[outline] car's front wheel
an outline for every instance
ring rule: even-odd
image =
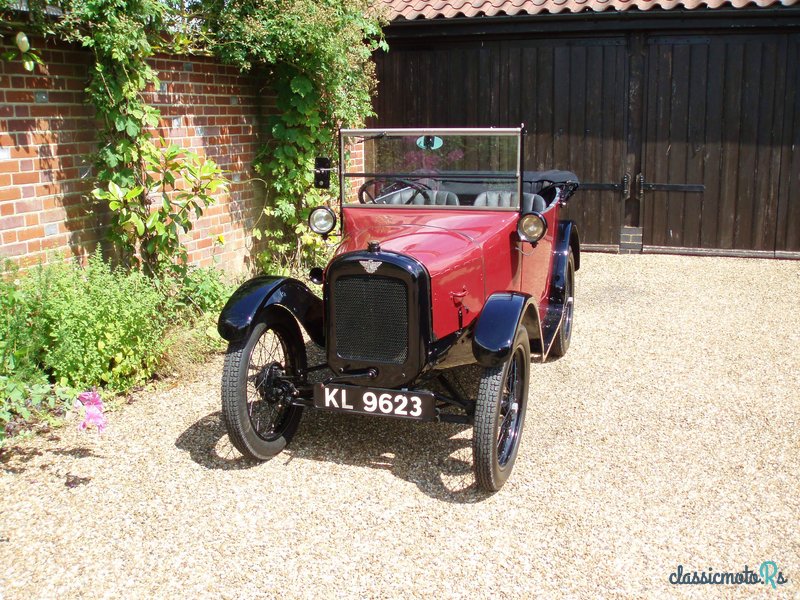
[[[473,439],[473,455],[477,486],[484,491],[494,492],[501,488],[511,473],[517,454],[523,427],[528,395],[530,356],[528,334],[524,327],[520,327],[516,333],[512,354],[503,366],[484,369],[481,377],[475,411]]]
[[[244,456],[259,460],[265,460],[281,452],[294,435],[302,415],[302,407],[291,405],[293,386],[291,380],[306,368],[306,353],[301,334],[296,324],[288,318],[273,312],[256,324],[247,338],[229,345],[225,359],[222,381],[222,415],[231,442]]]

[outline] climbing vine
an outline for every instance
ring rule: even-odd
[[[269,184],[269,198],[265,213],[265,227],[255,232],[256,236],[264,235],[266,248],[262,262],[268,270],[296,269],[319,258],[324,249],[320,237],[310,233],[305,224],[310,209],[329,198],[312,187],[314,156],[335,154],[336,129],[341,126],[358,126],[373,114],[371,100],[376,83],[371,54],[378,48],[387,49],[381,27],[385,22],[369,0],[247,0],[225,4],[225,10],[210,10],[206,12],[220,16],[208,24],[213,52],[241,69],[265,73],[276,94],[277,113],[269,121],[268,139],[257,156],[254,168]]]
[[[159,125],[160,112],[145,101],[143,94],[148,86],[159,86],[158,78],[148,59],[154,54],[154,44],[163,44],[169,9],[165,3],[154,0],[68,0],[64,5],[64,16],[59,28],[66,39],[77,41],[93,52],[95,60],[87,92],[102,124],[101,143],[97,156],[97,185],[93,191],[93,198],[107,203],[111,216],[109,235],[128,261],[143,267],[146,272],[154,274],[166,269],[185,271],[187,253],[179,235],[192,228],[191,215],[201,216],[204,208],[213,202],[212,194],[227,183],[214,161],[202,159],[196,154],[154,138],[151,131]]]
[[[150,133],[159,124],[159,111],[147,103],[142,93],[159,83],[148,60],[156,50],[212,54],[246,72],[256,73],[276,94],[277,114],[270,118],[264,142],[253,167],[268,186],[268,202],[254,235],[265,242],[264,264],[272,268],[296,268],[320,254],[320,238],[309,234],[304,224],[311,207],[327,199],[311,187],[314,156],[333,153],[338,126],[358,126],[372,113],[371,98],[376,82],[370,55],[377,48],[387,48],[380,29],[385,22],[367,0],[63,0],[47,3],[57,9],[58,18],[47,16],[44,3],[30,2],[26,25],[33,30],[79,43],[93,52],[94,61],[87,93],[101,123],[101,143],[97,154],[95,199],[106,204],[111,212],[111,238],[128,258],[153,273],[186,257],[178,236],[192,226],[189,214],[199,214],[213,199],[212,194],[227,184],[217,165],[190,152],[165,145]],[[23,60],[35,61],[39,56],[26,45],[27,37],[16,45]],[[14,11],[10,0],[0,0],[0,14],[5,18]]]

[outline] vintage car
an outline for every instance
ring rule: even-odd
[[[562,207],[579,186],[576,175],[563,171],[524,171],[524,128],[485,129],[382,129],[341,130],[339,165],[331,170],[329,159],[318,159],[314,179],[319,188],[328,186],[332,172],[338,177],[340,206],[315,208],[309,216],[309,228],[323,236],[342,236],[337,251],[325,269],[312,269],[311,282],[322,286],[322,299],[296,279],[265,275],[247,281],[231,296],[218,321],[219,334],[229,342],[222,382],[222,413],[232,444],[246,457],[263,460],[280,453],[296,432],[304,408],[425,421],[447,421],[474,424],[473,455],[477,488],[496,492],[512,471],[519,446],[529,394],[531,354],[541,360],[566,353],[572,332],[574,275],[580,264],[579,234],[573,222],[559,218]],[[481,368],[480,382],[473,394],[463,395],[440,376],[444,370],[476,362]],[[322,364],[308,365],[302,329],[312,341],[325,349]],[[324,374],[315,384],[308,376]],[[437,392],[431,383],[444,382]]]

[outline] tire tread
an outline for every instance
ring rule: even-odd
[[[494,469],[493,465],[494,457],[491,452],[487,453],[482,449],[491,448],[492,444],[496,444],[495,433],[497,415],[494,407],[485,402],[477,402],[476,406],[474,423],[473,442],[476,481],[479,488],[486,490],[494,490],[498,489],[494,476]],[[485,369],[481,376],[478,393],[478,398],[499,397],[501,387],[503,383],[503,366]]]
[[[222,416],[230,440],[234,447],[242,454],[251,458],[257,458],[241,434],[242,426],[237,409],[237,380],[245,348],[247,344],[247,339],[237,342],[230,343],[226,352],[224,361],[222,383]]]

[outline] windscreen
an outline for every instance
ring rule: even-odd
[[[373,130],[343,131],[344,167],[343,201],[347,204],[378,204],[388,206],[412,206],[490,208],[513,208],[518,205],[520,130],[487,130],[391,131]]]

